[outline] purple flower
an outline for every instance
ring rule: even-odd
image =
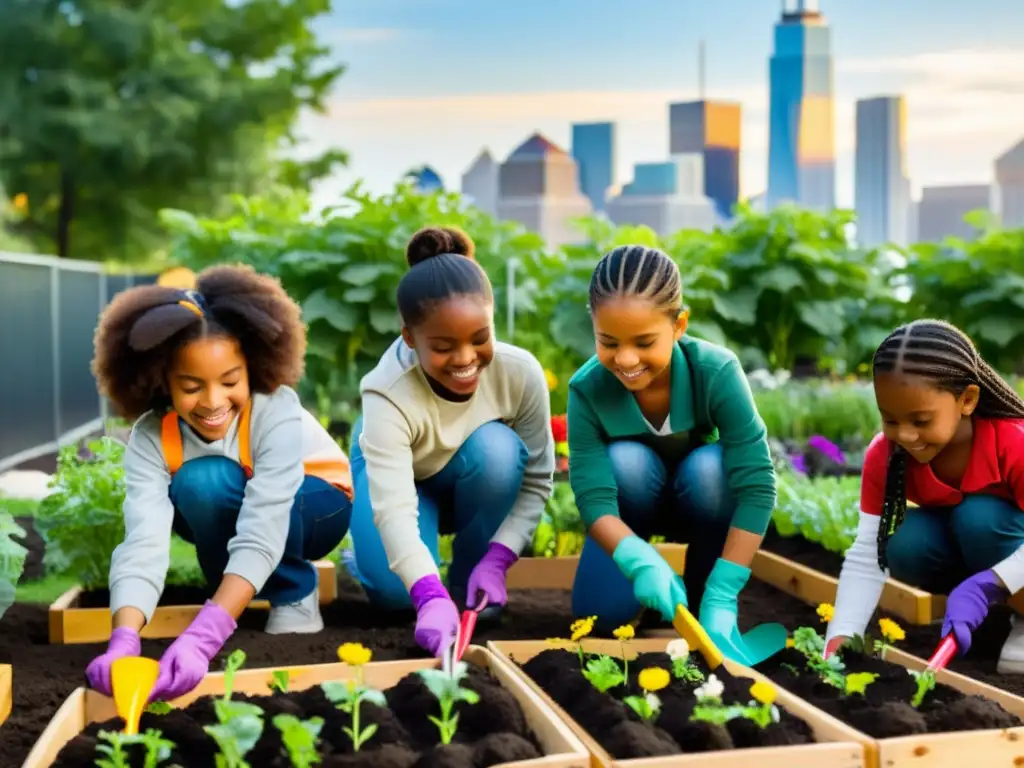
[[[821,435],[813,435],[808,440],[808,447],[812,448],[823,454],[838,464],[845,464],[845,458],[842,451],[837,445]]]
[[[805,456],[801,454],[794,454],[789,457],[791,465],[796,472],[807,475],[808,471],[807,462]]]

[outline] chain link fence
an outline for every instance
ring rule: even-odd
[[[102,264],[38,256],[0,252],[0,473],[34,459],[55,452],[60,447],[102,430],[108,406],[100,396],[90,369],[93,352],[93,338],[99,314],[115,294],[131,286],[156,282],[156,275],[107,275]]]

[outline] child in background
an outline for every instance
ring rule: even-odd
[[[90,686],[110,695],[110,667],[117,658],[140,654],[140,631],[151,619],[165,585],[172,530],[194,544],[206,581],[217,589],[188,628],[165,651],[151,699],[173,699],[191,690],[207,673],[210,662],[236,628],[236,619],[256,595],[271,603],[267,633],[313,633],[322,630],[317,573],[311,561],[329,554],[345,536],[350,518],[352,490],[348,463],[343,451],[300,402],[293,388],[303,374],[306,339],[299,308],[275,281],[244,266],[220,266],[200,273],[195,291],[158,286],[136,287],[118,294],[99,320],[93,369],[102,391],[124,417],[135,421],[125,452],[125,539],[113,553],[109,581],[114,628],[107,651],[87,667]]]
[[[778,624],[762,625],[742,637],[737,627],[738,596],[750,577],[749,566],[763,538],[776,499],[775,478],[764,425],[737,357],[724,347],[685,336],[689,313],[683,309],[681,277],[677,265],[663,251],[639,246],[620,246],[603,257],[593,274],[588,295],[598,353],[575,373],[569,385],[568,414],[570,482],[588,533],[573,588],[573,611],[576,616],[596,615],[603,629],[632,621],[643,607],[655,610],[668,622],[674,618],[677,605],[699,605],[699,621],[725,655],[744,664],[757,663],[785,647],[786,629]],[[683,580],[646,540],[663,531],[673,540],[689,540]]]
[[[355,572],[373,603],[393,610],[412,606],[416,612],[415,640],[432,654],[441,655],[452,645],[460,618],[457,603],[487,610],[491,617],[507,602],[505,575],[531,539],[553,485],[554,457],[548,388],[543,368],[530,352],[495,340],[492,289],[486,274],[474,260],[474,244],[464,232],[447,228],[428,228],[417,233],[406,246],[409,269],[397,288],[397,302],[403,325],[402,333],[362,382],[362,415],[353,430],[352,464],[355,494],[352,528]],[[447,530],[455,533],[447,590],[439,577],[438,535]]]
[[[879,600],[887,575],[922,589],[949,596],[941,635],[954,634],[961,654],[969,650],[973,633],[987,616],[989,609],[1024,586],[1024,400],[981,358],[967,335],[948,323],[930,319],[916,321],[896,329],[877,349],[873,363],[874,388],[884,430],[868,445],[862,475],[861,508],[857,537],[844,557],[833,617],[826,632],[826,655],[835,651],[846,639],[863,634]],[[997,665],[1001,673],[1024,673],[1024,625],[1016,621]],[[917,508],[907,508],[907,500],[917,503]]]

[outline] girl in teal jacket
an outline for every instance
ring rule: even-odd
[[[776,498],[775,477],[764,425],[736,356],[724,347],[685,336],[689,313],[683,309],[681,279],[677,265],[662,251],[641,246],[620,246],[603,257],[593,274],[588,295],[598,353],[571,378],[567,412],[571,486],[588,533],[573,589],[573,612],[578,616],[596,615],[599,627],[608,628],[632,621],[643,607],[654,609],[671,622],[678,604],[699,606],[698,620],[726,656],[749,665],[760,661],[785,647],[786,629],[779,624],[763,625],[742,637],[737,627],[737,598],[750,576],[749,566],[766,530]],[[689,543],[684,578],[680,579],[647,540],[658,532]]]

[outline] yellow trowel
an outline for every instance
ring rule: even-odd
[[[676,614],[673,622],[673,626],[682,638],[686,640],[690,648],[700,652],[711,671],[718,668],[724,662],[724,656],[711,639],[695,617],[691,614],[685,606],[678,604],[676,610]]]
[[[114,661],[111,668],[111,680],[113,696],[117,712],[125,723],[124,734],[133,735],[138,733],[139,723],[159,674],[159,661],[143,657],[124,657]]]

